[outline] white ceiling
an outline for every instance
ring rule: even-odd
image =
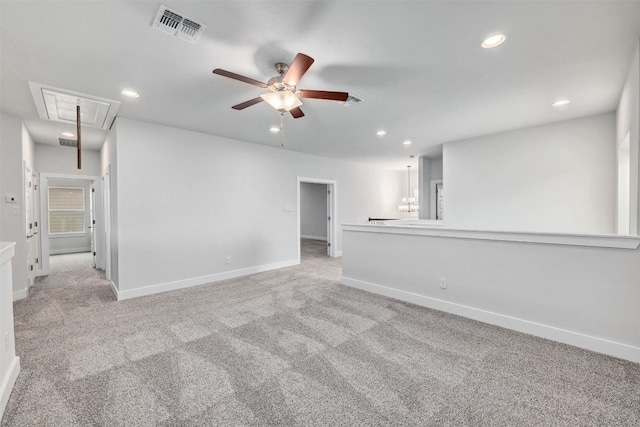
[[[208,26],[195,45],[151,28],[151,23],[161,3],[156,1],[0,1],[1,26],[1,112],[24,119],[36,142],[56,144],[61,132],[74,126],[39,119],[28,85],[28,80],[122,102],[119,116],[279,147],[280,135],[269,133],[270,126],[279,125],[280,115],[264,103],[237,112],[229,107],[262,94],[262,89],[212,74],[213,68],[221,68],[265,82],[275,74],[275,62],[290,62],[299,51],[317,60],[300,82],[299,88],[349,92],[365,101],[348,108],[335,101],[304,100],[305,118],[285,117],[285,144],[287,149],[403,169],[408,155],[434,155],[444,142],[615,110],[631,58],[640,34],[640,1],[169,1],[164,4]],[[506,43],[492,50],[479,47],[485,37],[498,31],[510,35]],[[83,129],[83,146],[98,149],[106,131]],[[568,96],[572,104],[562,109],[551,108],[552,101]],[[125,88],[136,89],[141,97],[128,100],[119,93]],[[389,134],[377,138],[376,130],[384,128]],[[401,143],[407,138],[414,142],[408,147]]]

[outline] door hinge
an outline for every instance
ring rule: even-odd
[[[30,223],[29,225],[29,229],[32,229],[33,227],[33,223]]]
[[[96,256],[96,252],[94,250],[93,255],[94,256]]]
[[[36,228],[38,226],[38,222],[36,220],[35,224]]]
[[[331,192],[332,191],[328,190],[328,194],[331,194]]]
[[[331,245],[330,241],[329,243],[328,241],[327,246],[330,247]]]
[[[331,219],[330,215],[328,218],[329,222]]]
[[[30,265],[30,270],[33,271],[34,267],[33,265]]]
[[[34,187],[35,190],[38,190],[38,184],[35,184]]]
[[[35,261],[36,264],[40,263],[39,262],[39,258],[36,258]]]
[[[92,220],[92,224],[95,225],[96,224],[95,220]]]
[[[92,190],[92,193],[96,191],[95,190],[94,188],[90,189]]]

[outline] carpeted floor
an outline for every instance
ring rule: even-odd
[[[101,272],[90,268],[90,258],[75,269],[77,255],[52,259],[52,275],[39,279],[28,298],[15,303],[17,349],[23,367],[2,420],[1,426],[93,426],[312,425],[350,426],[359,425],[579,426],[640,426],[640,365],[340,286],[340,259],[326,258],[324,242],[303,242],[303,265],[163,294],[116,302]]]

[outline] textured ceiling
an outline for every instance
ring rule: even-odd
[[[262,89],[211,74],[214,68],[223,68],[264,82],[275,75],[275,62],[290,62],[299,51],[317,60],[300,82],[299,88],[346,91],[364,100],[348,109],[336,101],[304,100],[302,119],[284,118],[286,149],[404,169],[408,155],[436,154],[441,143],[492,133],[610,111],[616,108],[631,57],[640,35],[640,1],[168,1],[164,4],[208,26],[195,45],[153,29],[150,25],[161,3],[154,1],[5,1],[0,2],[1,28],[1,112],[24,119],[36,142],[52,144],[67,125],[39,119],[27,82],[32,81],[122,102],[119,116],[279,147],[280,135],[269,133],[270,126],[279,125],[280,115],[264,103],[237,112],[229,107],[262,94]],[[480,48],[483,38],[498,31],[510,35],[502,46],[489,50]],[[85,132],[84,146],[100,147],[105,131]],[[141,96],[133,101],[119,94],[123,88],[135,88]],[[569,106],[559,110],[549,106],[554,100],[566,97],[572,100]],[[388,131],[385,137],[375,136],[380,127]],[[407,138],[414,142],[408,147],[401,143]]]

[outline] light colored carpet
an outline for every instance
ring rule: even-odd
[[[311,425],[351,426],[360,425],[579,426],[640,425],[640,365],[340,286],[340,259],[327,258],[323,242],[305,241],[303,248],[304,263],[298,266],[174,292],[116,302],[101,272],[91,269],[63,271],[38,280],[29,298],[15,303],[17,349],[23,367],[3,417],[1,426],[94,426]],[[60,258],[60,266],[76,262]]]

